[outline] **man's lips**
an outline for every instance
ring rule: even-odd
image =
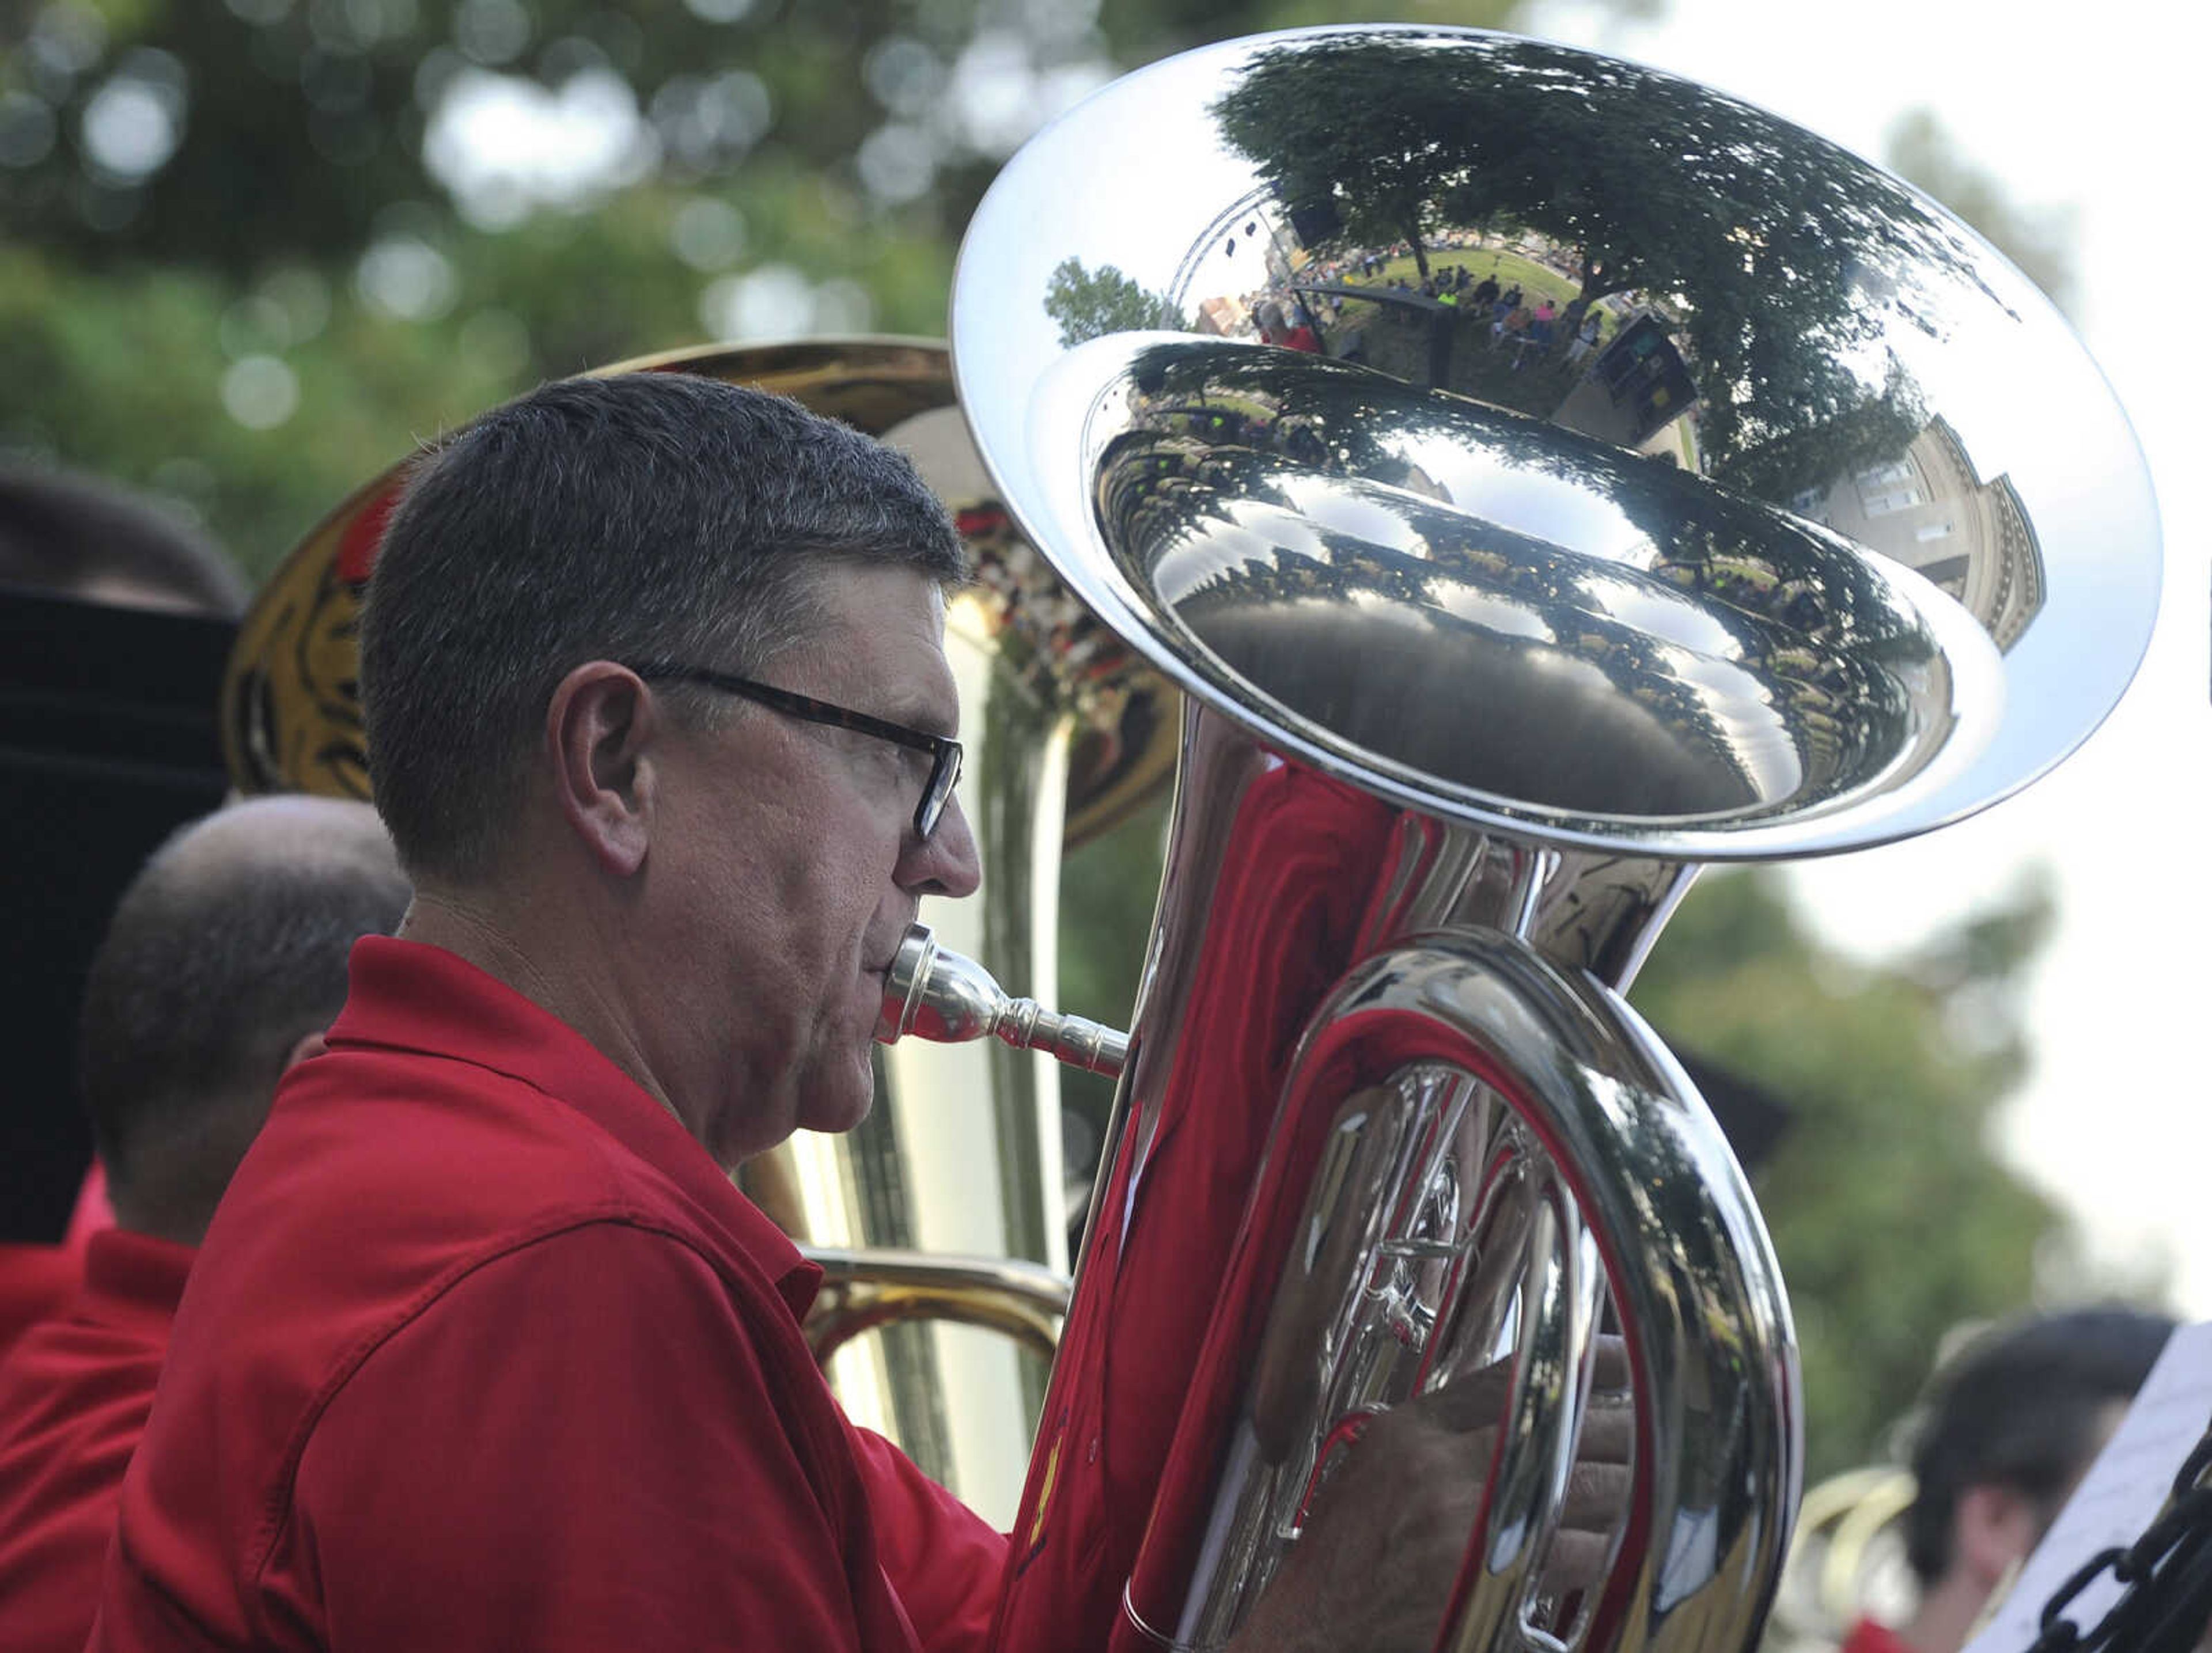
[[[865,968],[865,974],[884,977],[894,965],[913,926],[910,921],[902,924],[879,951],[868,956],[876,962],[869,962]]]

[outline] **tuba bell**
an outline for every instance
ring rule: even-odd
[[[955,281],[952,352],[963,405],[1001,495],[1073,592],[1187,699],[1165,880],[1067,1322],[1021,1505],[998,1646],[1218,1648],[1297,1551],[1308,1512],[1373,1414],[1505,1362],[1510,1390],[1459,1576],[1433,1604],[1437,1649],[1747,1649],[1760,1631],[1801,1490],[1801,1398],[1788,1306],[1755,1202],[1695,1090],[1620,995],[1699,864],[1832,854],[1936,828],[2022,787],[2084,739],[2128,684],[2155,612],[2156,523],[2141,458],[2112,396],[2047,301],[1972,232],[1877,168],[1765,113],[1679,78],[1587,52],[1471,31],[1346,27],[1239,40],[1173,58],[1109,85],[1039,134],[1002,171],[971,223]],[[1636,1431],[1632,1494],[1601,1583],[1559,1598],[1543,1578],[1603,1326],[1624,1342]],[[973,1029],[950,991],[933,1026]]]
[[[878,1049],[877,1107],[861,1129],[838,1138],[805,1133],[744,1168],[744,1189],[826,1270],[807,1334],[849,1414],[897,1440],[929,1473],[1001,1522],[1012,1517],[1067,1284],[1057,1068],[1044,1057],[915,1043]],[[1054,959],[1056,878],[1060,849],[1109,829],[1164,787],[1175,759],[1173,699],[1157,676],[1087,617],[1014,529],[990,489],[956,407],[945,346],[932,340],[869,337],[672,351],[603,369],[685,371],[775,390],[902,448],[953,511],[979,577],[948,605],[946,651],[960,686],[968,764],[960,792],[988,872],[985,895],[937,915],[949,943],[991,957],[1049,994]],[[266,583],[241,628],[222,684],[221,723],[232,781],[246,793],[291,790],[364,799],[370,794],[356,679],[356,629],[362,593],[406,470],[401,464],[365,484],[304,538]]]

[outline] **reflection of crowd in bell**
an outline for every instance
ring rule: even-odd
[[[1608,584],[1638,575],[1617,565],[1593,566],[1549,544],[1407,501],[1408,489],[1371,496],[1407,523],[1409,550],[1389,549],[1321,529],[1312,535],[1312,551],[1277,543],[1266,561],[1247,556],[1211,569],[1175,599],[1187,621],[1211,609],[1380,597],[1444,626],[1468,624],[1453,613],[1455,586],[1514,603],[1535,617],[1550,645],[1598,666],[1629,696],[1660,718],[1680,742],[1724,754],[1733,736],[1708,687],[1684,671],[1678,647],[1659,632],[1610,617]],[[1327,410],[1301,398],[1297,412],[1285,411],[1288,394],[1241,383],[1133,397],[1138,426],[1114,442],[1100,465],[1097,504],[1112,542],[1155,566],[1175,545],[1200,543],[1218,526],[1251,532],[1261,507],[1298,511],[1280,483],[1297,472],[1336,475],[1357,487],[1393,483],[1333,441]],[[1764,702],[1784,722],[1809,775],[1839,781],[1866,743],[1886,744],[1903,709],[1893,685],[1857,660],[1870,611],[1853,588],[1828,589],[1773,553],[1690,526],[1647,569],[1705,613],[1730,621],[1731,664],[1757,681]]]
[[[1267,288],[1203,300],[1194,313],[1197,331],[1327,355],[1536,415],[1637,448],[1678,417],[1696,418],[1699,401],[1684,368],[1689,349],[1666,307],[1616,294],[1590,295],[1588,272],[1559,246],[1530,235],[1495,246],[1472,230],[1437,234],[1417,250],[1407,244],[1337,252],[1299,264],[1295,255],[1274,260]],[[1648,316],[1668,345],[1654,356],[1647,340],[1634,362],[1623,362],[1600,376],[1610,344],[1627,343],[1637,316]],[[1678,436],[1656,443],[1681,463],[1694,464],[1695,440]],[[1488,249],[1490,270],[1478,277],[1479,260],[1443,255]],[[1650,391],[1662,372],[1670,377],[1663,390]],[[1418,277],[1406,264],[1419,256]]]
[[[1417,295],[1462,311],[1481,330],[1492,350],[1510,349],[1515,372],[1557,351],[1566,366],[1579,365],[1604,337],[1607,307],[1578,293],[1562,303],[1540,294],[1531,300],[1518,280],[1499,281],[1500,258],[1479,282],[1466,262],[1433,267],[1416,281],[1403,274],[1383,276],[1393,264],[1413,256],[1409,245],[1401,242],[1390,247],[1343,253],[1307,264],[1291,284],[1264,294],[1252,307],[1261,342],[1287,343],[1267,319],[1270,306],[1277,316],[1325,311],[1331,320],[1341,319],[1346,301],[1343,294],[1310,295],[1310,289],[1372,283],[1390,292]],[[1553,248],[1531,248],[1530,262],[1545,265],[1572,281],[1580,277]],[[1481,239],[1468,232],[1454,232],[1438,238],[1437,249],[1480,246]]]
[[[1017,530],[1002,504],[989,500],[963,507],[956,514],[957,524],[973,559],[975,582],[970,593],[981,603],[1000,640],[1008,667],[1034,679],[1040,695],[1070,705],[1084,726],[1108,731],[1116,726],[1134,663],[1125,644],[1075,598]]]

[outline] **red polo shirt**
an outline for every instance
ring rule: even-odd
[[[114,1226],[114,1215],[107,1196],[103,1167],[95,1160],[84,1176],[68,1229],[61,1243],[0,1243],[0,1352],[3,1352],[31,1326],[62,1311],[70,1302],[83,1280],[86,1248],[92,1235]]]
[[[180,1310],[157,1410],[128,1476],[94,1649],[656,1649],[901,1650],[979,1645],[1003,1565],[1004,1541],[837,1409],[799,1332],[819,1276],[663,1109],[571,1028],[442,950],[372,936],[355,946],[349,1004],[330,1034],[331,1052],[293,1070],[216,1216]]]
[[[82,1279],[82,1258],[62,1245],[24,1243],[0,1244],[0,1351],[5,1351],[31,1327],[63,1310]]]
[[[84,1283],[65,1312],[30,1329],[0,1363],[0,1645],[15,1653],[82,1653],[92,1621],[124,1473],[147,1421],[176,1304],[195,1252],[190,1247],[113,1229],[93,1237],[84,1261]]]

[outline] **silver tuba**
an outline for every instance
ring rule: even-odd
[[[1057,1069],[1042,1057],[914,1043],[878,1051],[878,1106],[861,1130],[836,1138],[805,1133],[744,1168],[744,1189],[826,1268],[807,1335],[850,1414],[898,1440],[929,1472],[1002,1522],[1012,1515],[1066,1285]],[[960,684],[969,763],[961,793],[989,873],[985,895],[939,915],[949,940],[1051,992],[1060,849],[1104,830],[1164,788],[1174,763],[1175,700],[1155,675],[1091,618],[1019,535],[992,494],[956,407],[946,347],[933,340],[864,337],[677,350],[602,369],[687,371],[774,390],[902,448],[954,511],[979,577],[949,605],[946,649]],[[370,794],[357,690],[356,632],[361,595],[405,472],[403,464],[367,483],[306,537],[268,580],[242,626],[222,685],[222,724],[233,781],[247,793],[291,790],[365,799]]]
[[[2051,305],[1987,246],[1910,188],[1804,131],[1684,80],[1584,52],[1472,32],[1354,27],[1234,41],[1166,60],[1109,86],[1034,138],[1001,173],[968,232],[953,300],[953,354],[963,405],[1002,496],[1073,593],[1187,696],[1183,751],[1165,879],[1074,1295],[1016,1529],[1000,1646],[1219,1647],[1297,1551],[1310,1505],[1374,1413],[1506,1362],[1510,1389],[1459,1577],[1434,1604],[1437,1648],[1746,1649],[1759,1632],[1800,1495],[1802,1415],[1790,1312],[1758,1210],[1707,1109],[1621,994],[1698,864],[1832,854],[1936,828],[2022,787],[2085,738],[2127,684],[2155,611],[2157,528],[2142,459],[2112,396]],[[1601,1583],[1559,1598],[1542,1575],[1591,1384],[1594,1336],[1610,1322],[1626,1343],[1635,1430],[1633,1490]],[[939,1030],[978,1024],[951,1001]]]

